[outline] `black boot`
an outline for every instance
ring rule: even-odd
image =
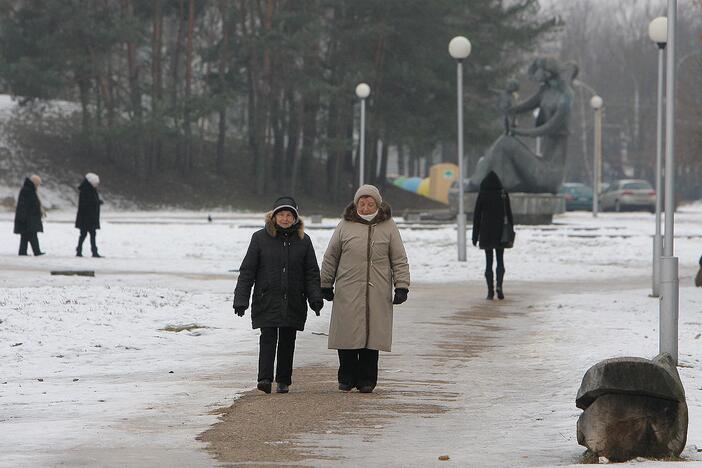
[[[76,248],[76,257],[81,257],[83,256],[82,252],[82,248],[80,246]]]
[[[264,393],[269,394],[271,393],[271,386],[272,388],[271,380],[267,379],[263,379],[259,381],[257,385],[257,389],[264,392]]]
[[[491,300],[493,300],[495,292],[494,290],[493,281],[493,275],[492,271],[490,271],[485,273],[485,276],[488,288],[488,291],[486,299]]]
[[[278,381],[276,391],[278,393],[288,393],[289,391],[289,385],[286,384]]]
[[[496,285],[497,295],[498,299],[502,300],[504,299],[503,286],[503,282],[505,271],[505,270],[501,269],[503,270],[497,270],[497,287]]]

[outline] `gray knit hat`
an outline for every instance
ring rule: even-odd
[[[299,209],[296,201],[292,197],[284,196],[277,199],[274,203],[272,212],[274,216],[280,211],[286,210],[291,212],[297,220],[299,217]]]
[[[375,186],[366,184],[360,187],[355,194],[354,199],[354,204],[357,204],[360,198],[365,196],[369,196],[373,198],[379,206],[382,202],[382,198],[379,191]]]

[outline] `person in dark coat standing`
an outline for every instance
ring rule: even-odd
[[[474,211],[472,237],[472,243],[485,251],[486,261],[485,276],[488,288],[487,299],[492,300],[495,294],[494,279],[492,268],[493,260],[493,251],[497,261],[496,270],[496,288],[498,299],[504,299],[503,286],[503,280],[505,272],[504,261],[504,248],[511,248],[514,240],[514,225],[509,196],[504,190],[501,182],[495,171],[490,171],[481,183]]]
[[[37,232],[43,232],[42,218],[44,213],[37,191],[41,183],[41,178],[35,174],[25,179],[23,186],[19,193],[16,209],[14,223],[14,234],[20,234],[19,256],[27,256],[27,247],[29,243],[35,256],[45,255],[40,249]]]
[[[89,232],[91,245],[92,257],[100,257],[96,243],[96,230],[100,228],[100,205],[102,204],[97,191],[97,187],[100,182],[99,176],[93,173],[88,173],[78,188],[79,190],[79,197],[77,214],[75,223],[75,227],[80,230],[80,234],[76,251],[76,256],[82,257],[82,247],[84,241]]]
[[[259,354],[258,382],[257,389],[270,394],[277,346],[277,365],[275,377],[278,393],[287,393],[292,382],[293,361],[296,333],[303,330],[307,315],[307,301],[318,317],[323,306],[320,284],[320,272],[315,253],[310,237],[304,233],[304,223],[299,217],[297,202],[291,197],[280,197],[274,204],[273,210],[266,214],[264,228],[253,234],[247,252],[239,270],[239,278],[235,289],[233,307],[240,318],[249,306],[249,300],[253,286],[253,298],[251,304],[252,328],[261,330]]]

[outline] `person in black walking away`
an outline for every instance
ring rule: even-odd
[[[270,394],[277,346],[277,365],[275,377],[278,393],[287,393],[292,382],[293,361],[296,333],[303,330],[307,315],[307,301],[318,317],[323,306],[320,284],[320,272],[315,253],[310,237],[304,233],[304,223],[299,217],[297,202],[291,197],[281,197],[276,200],[272,211],[266,214],[264,228],[253,234],[247,252],[239,270],[239,276],[234,295],[233,307],[237,315],[242,317],[248,307],[252,288],[251,316],[253,329],[261,329],[259,354],[258,389]]]
[[[503,282],[505,273],[504,260],[504,249],[512,247],[514,240],[514,225],[509,196],[505,191],[499,178],[494,171],[490,171],[481,183],[474,211],[472,237],[472,243],[485,251],[486,261],[485,276],[488,288],[487,299],[492,300],[496,291],[498,299],[504,299]],[[493,282],[494,278],[492,269],[493,259],[493,250],[497,263],[495,271],[496,275],[496,290]]]
[[[82,249],[83,243],[89,232],[90,235],[91,250],[93,257],[100,258],[96,242],[96,230],[100,228],[100,205],[102,204],[97,191],[97,187],[100,182],[99,176],[93,173],[88,173],[78,188],[79,190],[79,199],[75,227],[80,230],[80,234],[76,251],[76,257],[82,257]]]
[[[40,249],[37,232],[43,232],[42,218],[44,215],[44,211],[37,193],[38,188],[41,184],[41,178],[35,174],[25,179],[23,186],[19,193],[16,209],[14,223],[14,234],[20,234],[19,256],[27,256],[27,247],[29,243],[35,256],[45,255]]]

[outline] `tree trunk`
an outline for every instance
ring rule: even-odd
[[[134,122],[135,126],[133,129],[136,149],[134,150],[133,169],[139,179],[144,177],[142,169],[144,148],[143,150],[143,134],[142,112],[141,101],[141,94],[139,82],[139,66],[136,51],[136,44],[131,41],[127,41],[127,53],[128,75],[130,98],[131,110],[134,117]],[[131,0],[124,0],[123,4],[125,15],[131,20],[134,15],[134,8]]]
[[[296,163],[298,161],[300,133],[300,118],[298,106],[295,97],[294,91],[288,90],[288,114],[289,116],[287,134],[288,139],[284,164],[283,168],[283,172],[290,175],[286,180],[287,184],[286,189],[295,197],[297,177],[296,171],[298,167]]]
[[[405,149],[403,144],[401,143],[397,144],[398,159],[398,176],[406,176],[407,174],[406,170]]]
[[[219,105],[218,118],[219,120],[216,153],[216,165],[217,171],[221,173],[224,166],[224,156],[226,136],[226,123],[227,113],[226,113],[228,101],[224,96],[227,89],[227,67],[229,43],[228,0],[220,0],[219,5],[220,14],[222,18],[222,27],[221,44],[219,58],[219,67],[218,71],[219,85],[218,93],[219,95]]]
[[[189,0],[188,5],[187,37],[186,42],[186,56],[184,109],[183,113],[184,147],[184,155],[182,169],[184,176],[188,170],[193,168],[192,143],[191,103],[193,60],[193,41],[194,19],[195,12],[194,9],[194,0]]]
[[[295,168],[294,176],[300,173],[303,186],[303,192],[310,194],[313,188],[313,173],[312,169],[313,161],[313,154],[317,129],[317,118],[320,107],[320,96],[318,92],[312,92],[303,98],[302,146],[300,151],[299,164],[299,171]]]
[[[162,112],[162,68],[161,64],[162,58],[162,41],[163,21],[162,0],[153,0],[152,48],[152,122],[156,122],[152,129],[152,153],[156,170],[160,170],[162,166],[162,149],[163,145],[162,138],[163,119]]]
[[[365,183],[376,184],[377,180],[378,162],[378,144],[380,141],[379,133],[375,131],[367,133],[367,136],[369,136],[368,140],[372,144],[368,147],[367,145],[365,156],[366,156],[365,166],[364,169],[365,175],[364,179]]]
[[[387,140],[382,140],[382,148],[381,155],[380,166],[376,180],[376,184],[380,187],[384,187],[386,183],[387,177],[388,154],[389,146]]]
[[[107,160],[114,163],[114,152],[113,135],[115,120],[115,104],[113,80],[112,79],[113,75],[112,54],[108,52],[107,57],[107,76],[101,76],[100,84],[101,92],[104,97],[107,119],[107,134],[105,139]]]
[[[283,173],[283,160],[285,156],[285,151],[284,112],[280,97],[276,96],[272,103],[270,115],[270,126],[272,134],[272,142],[271,175],[268,179],[269,184],[274,184],[279,188],[286,186],[288,175]]]

